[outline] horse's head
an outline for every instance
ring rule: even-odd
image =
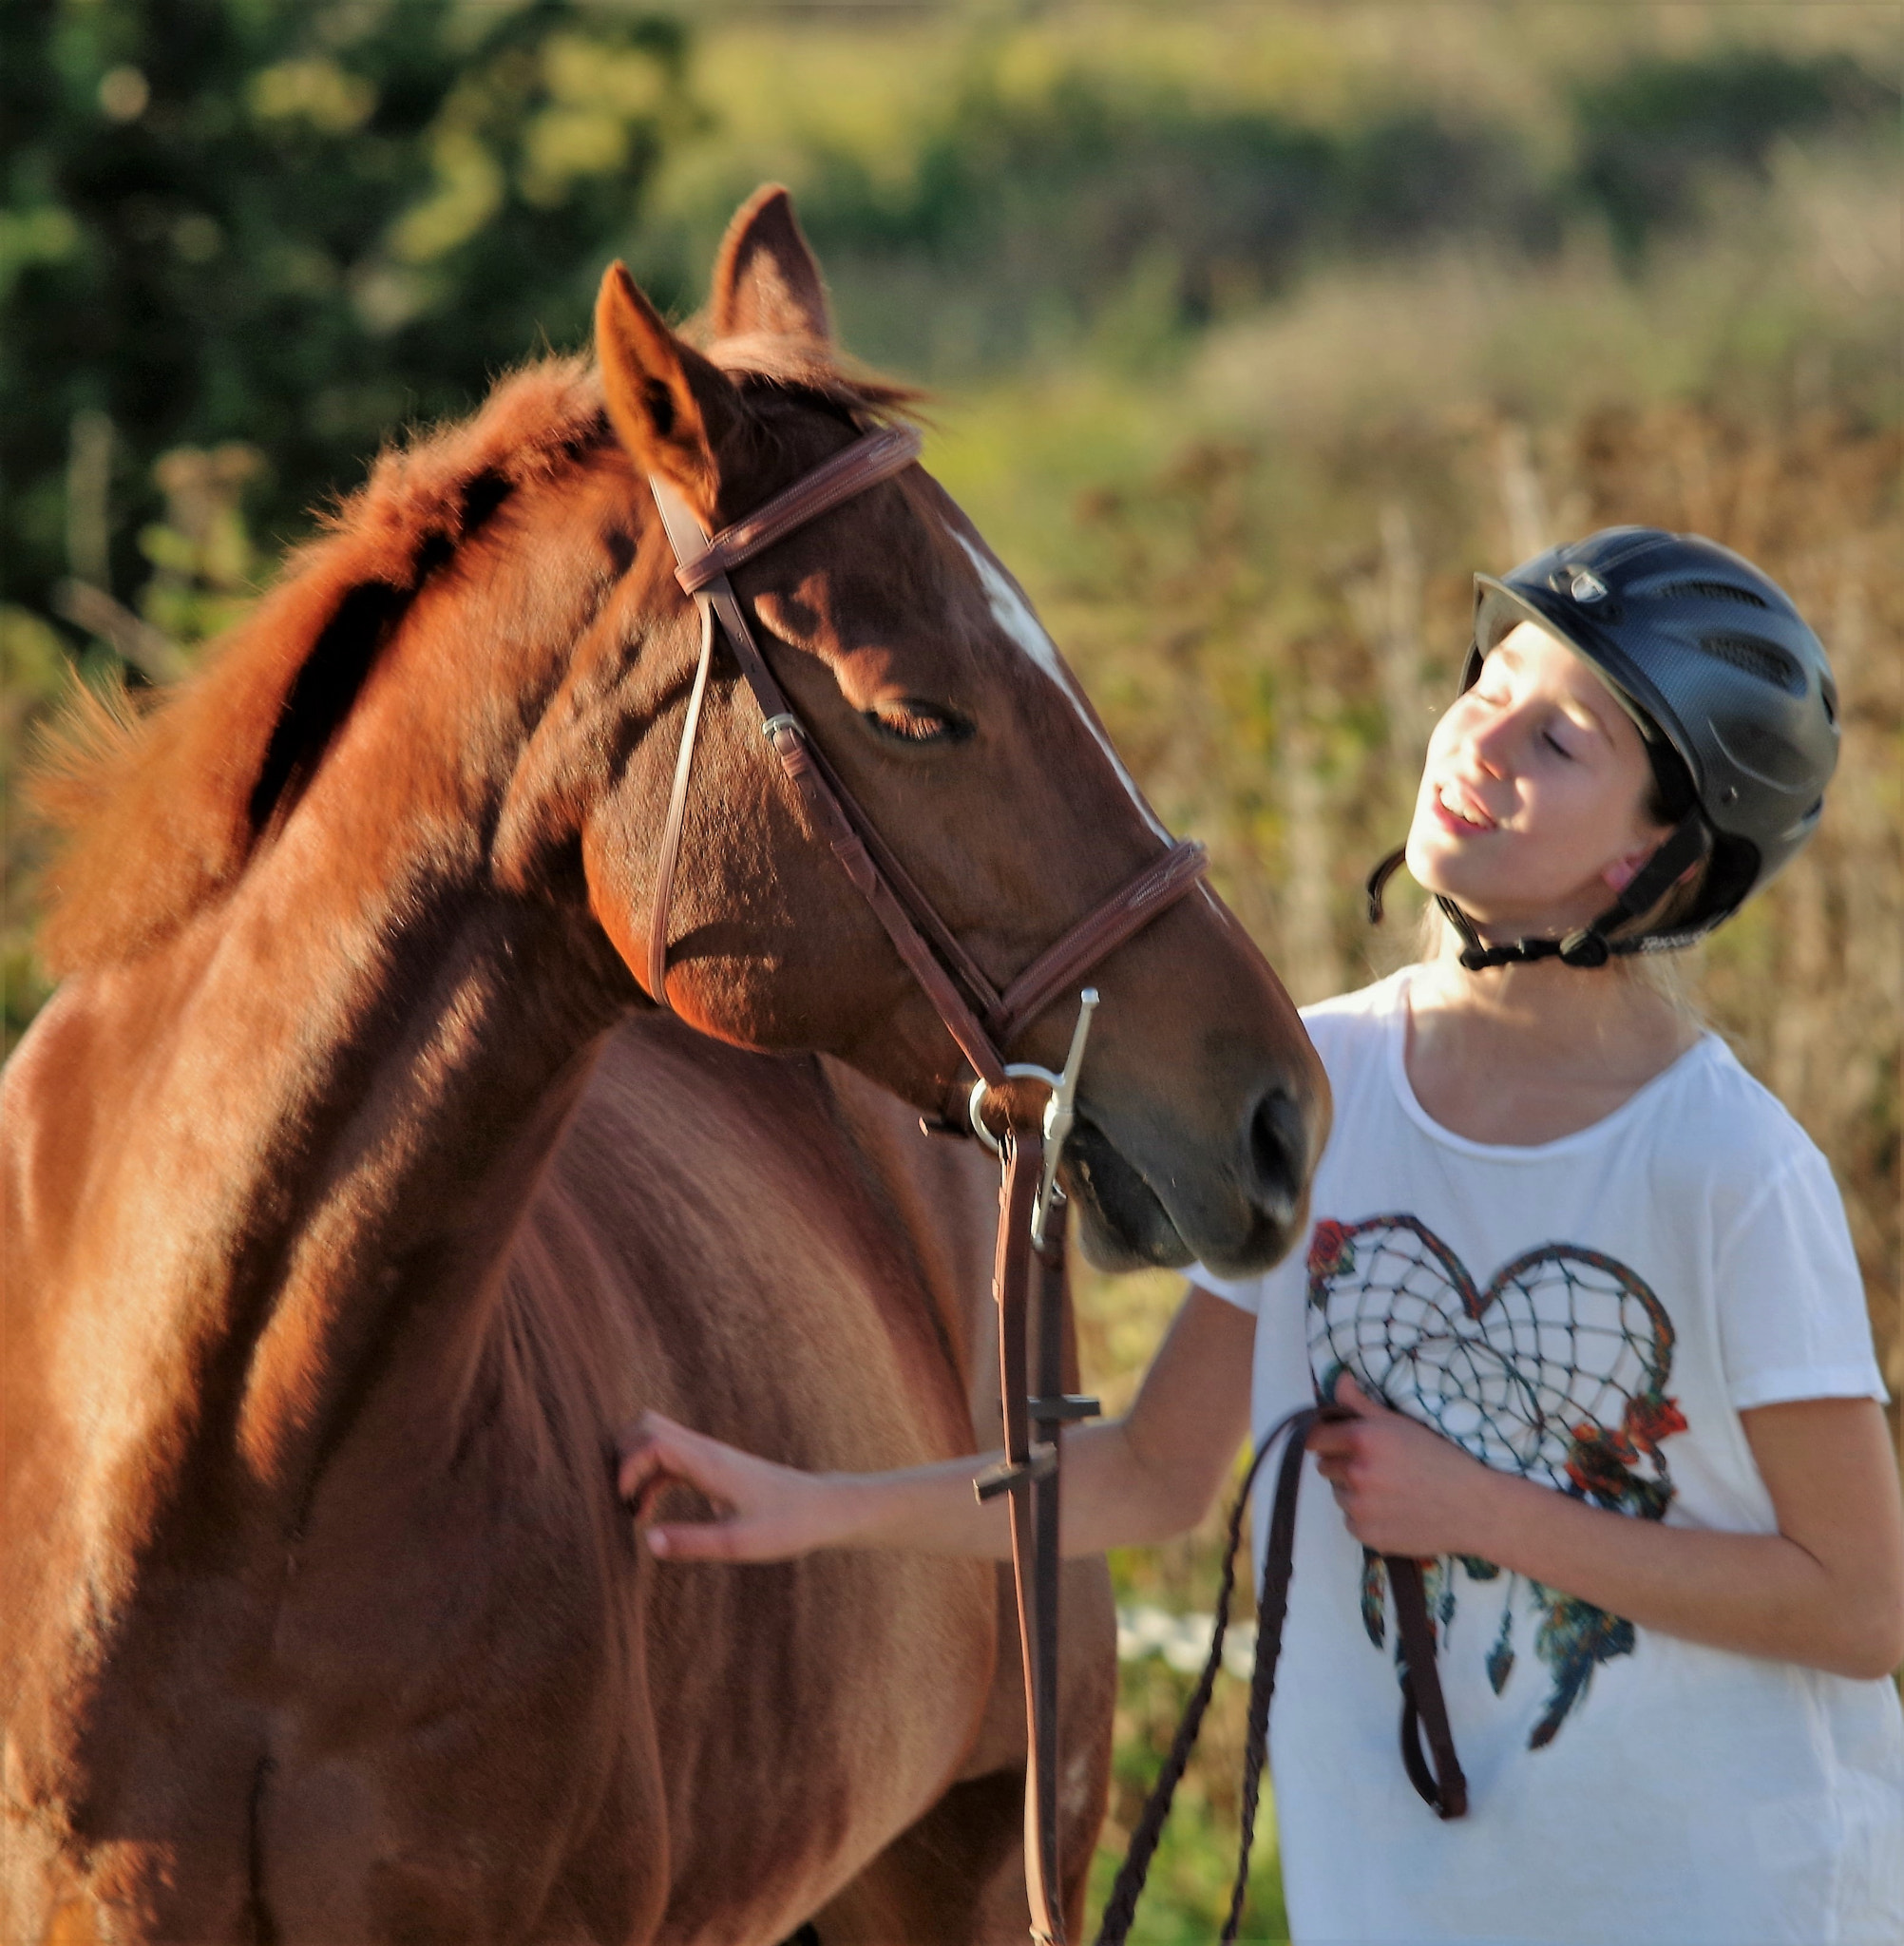
[[[1164,847],[1167,840],[1017,584],[942,488],[914,467],[814,520],[733,573],[768,661],[832,766],[969,954],[1000,987]],[[593,914],[644,983],[658,842],[698,634],[649,494],[651,478],[674,486],[711,531],[744,516],[853,441],[902,395],[845,376],[835,360],[821,278],[783,192],[768,191],[739,213],[719,256],[704,353],[674,334],[618,265],[603,281],[596,347],[609,416],[630,462],[631,527],[641,539],[524,761],[524,788],[543,796],[563,777]],[[1321,1071],[1283,987],[1229,913],[1202,887],[1114,952],[1091,976],[1103,998],[1085,1066],[1068,1172],[1093,1255],[1110,1264],[1181,1263],[1195,1254],[1222,1269],[1262,1266],[1287,1246],[1327,1119]],[[763,737],[760,712],[727,654],[717,654],[701,726],[669,926],[668,999],[699,1028],[737,1043],[833,1052],[924,1108],[942,1110],[961,1066],[959,1050],[828,849],[815,838]],[[1077,1003],[1072,989],[1023,1027],[1009,1057],[1059,1066]]]

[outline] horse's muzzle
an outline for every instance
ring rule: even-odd
[[[1306,1213],[1310,1140],[1302,1107],[1287,1091],[1270,1088],[1251,1108],[1237,1154],[1200,1182],[1192,1173],[1173,1170],[1158,1183],[1082,1109],[1077,1113],[1061,1178],[1080,1216],[1080,1242],[1087,1259],[1102,1269],[1119,1271],[1145,1268],[1180,1268],[1201,1258],[1227,1274],[1264,1269],[1285,1255]]]

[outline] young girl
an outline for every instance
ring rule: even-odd
[[[1904,1657],[1904,1524],[1857,1268],[1825,1160],[1776,1101],[1627,957],[1689,940],[1722,922],[1810,836],[1836,755],[1835,693],[1822,650],[1780,590],[1734,554],[1696,538],[1625,527],[1476,582],[1476,631],[1461,694],[1433,735],[1404,858],[1447,918],[1438,952],[1376,985],[1306,1012],[1337,1104],[1304,1255],[1243,1282],[1197,1270],[1130,1414],[1068,1437],[1064,1540],[1070,1554],[1163,1539],[1202,1517],[1244,1434],[1321,1395],[1356,1414],[1311,1436],[1272,1743],[1288,1913],[1299,1941],[1894,1946],[1904,1937],[1904,1722],[1889,1674]],[[974,1501],[971,1461],[877,1477],[804,1476],[650,1418],[626,1446],[620,1487],[632,1499],[665,1477],[690,1480],[727,1511],[712,1524],[652,1526],[647,1544],[665,1559],[768,1559],[831,1545],[1006,1554],[1004,1510]],[[1418,1801],[1397,1757],[1398,1684],[1382,1554],[1428,1558],[1441,1674],[1472,1808],[1441,1823]]]

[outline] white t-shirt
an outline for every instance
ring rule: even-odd
[[[1639,1517],[1735,1532],[1776,1532],[1775,1512],[1742,1429],[1742,1409],[1807,1397],[1884,1395],[1843,1211],[1823,1157],[1780,1105],[1711,1035],[1593,1127],[1536,1147],[1482,1145],[1439,1127],[1418,1103],[1405,1072],[1406,972],[1304,1015],[1335,1090],[1335,1127],[1315,1181],[1309,1245],[1265,1276],[1231,1282],[1196,1269],[1193,1279],[1257,1315],[1252,1413],[1258,1435],[1346,1366],[1364,1390],[1434,1425],[1489,1462]],[[1304,1475],[1271,1747],[1288,1910],[1302,1946],[1527,1942],[1568,1946],[1898,1946],[1904,1939],[1904,1726],[1894,1687],[1708,1649],[1644,1630],[1478,1561],[1443,1560],[1428,1576],[1443,1684],[1472,1805],[1466,1820],[1443,1823],[1417,1798],[1399,1764],[1394,1616],[1378,1560],[1366,1560],[1312,1465]]]

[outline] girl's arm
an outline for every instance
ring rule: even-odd
[[[1368,1400],[1344,1378],[1337,1397],[1360,1415],[1352,1421],[1317,1427],[1309,1442],[1355,1536],[1376,1552],[1425,1557],[1457,1553],[1481,1557],[1647,1628],[1716,1648],[1783,1660],[1856,1678],[1882,1677],[1904,1662],[1904,1510],[1882,1412],[1871,1399],[1816,1399],[1757,1408],[1742,1414],[1749,1443],[1777,1512],[1778,1534],[1755,1535],[1673,1527],[1604,1510],[1484,1465],[1429,1428]]]
[[[1000,1559],[1010,1555],[1009,1514],[1002,1499],[981,1505],[972,1489],[973,1475],[994,1456],[965,1457],[923,1467],[876,1474],[810,1474],[759,1459],[648,1412],[619,1440],[619,1488],[639,1518],[666,1485],[679,1482],[698,1489],[722,1511],[714,1521],[650,1525],[646,1541],[653,1554],[674,1560],[766,1560],[790,1557],[822,1547],[889,1547]],[[1210,1503],[1247,1428],[1254,1318],[1192,1286],[1127,1416],[1065,1435],[1062,1542],[1065,1555],[1092,1554],[1110,1546],[1156,1542],[1193,1525]]]

